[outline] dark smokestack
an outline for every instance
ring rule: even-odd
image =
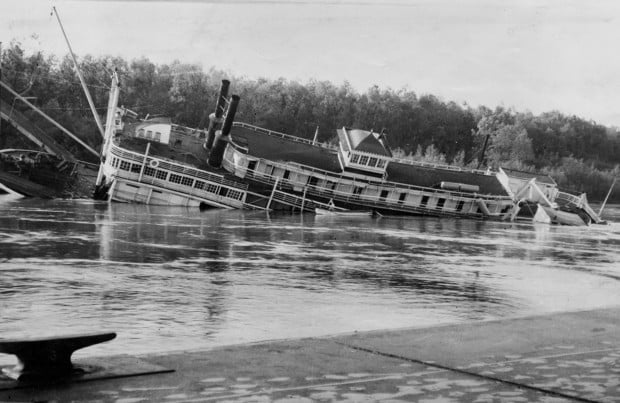
[[[229,107],[221,132],[216,136],[209,156],[208,163],[213,167],[219,168],[222,162],[224,153],[229,140],[229,134],[231,130],[235,115],[240,99],[238,95],[233,95]]]
[[[209,149],[212,147],[216,132],[218,124],[222,123],[222,116],[225,109],[226,98],[228,95],[228,93],[230,82],[229,80],[222,80],[219,95],[216,102],[215,112],[209,115],[209,125],[206,137],[205,144],[205,148]],[[205,113],[199,127],[202,131],[206,122],[207,114],[208,113],[205,109]]]
[[[230,133],[236,112],[240,99],[239,95],[232,95],[232,97],[228,111],[222,128],[222,136],[226,136]]]

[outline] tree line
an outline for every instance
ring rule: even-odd
[[[312,80],[302,83],[282,78],[276,79],[238,77],[213,68],[206,72],[201,66],[177,61],[167,64],[155,64],[146,57],[128,61],[118,57],[88,55],[80,59],[80,66],[100,116],[105,114],[112,70],[117,69],[121,80],[121,104],[143,116],[169,116],[178,124],[194,127],[198,125],[204,113],[213,111],[220,83],[223,78],[231,79],[231,92],[240,95],[241,103],[237,113],[237,120],[306,138],[313,138],[318,126],[318,140],[324,142],[335,142],[335,130],[344,126],[386,132],[389,144],[397,156],[413,159],[472,167],[501,167],[548,174],[563,188],[575,192],[587,192],[591,200],[603,200],[614,178],[620,176],[620,134],[617,128],[606,127],[591,120],[554,111],[538,115],[503,107],[471,106],[443,100],[430,94],[417,94],[412,90],[372,87],[361,93],[346,82],[338,85],[327,81]],[[62,58],[40,52],[28,55],[19,43],[14,42],[0,55],[3,81],[51,116],[94,148],[100,147],[101,139],[69,56]],[[85,159],[92,158],[77,146],[3,91],[3,98],[56,136],[57,140]],[[0,148],[28,146],[7,123],[3,121]],[[610,200],[620,203],[620,190],[615,190]]]

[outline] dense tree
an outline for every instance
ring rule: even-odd
[[[158,65],[145,58],[129,61],[108,56],[96,57],[88,55],[78,61],[99,113],[103,117],[107,101],[111,71],[118,69],[121,79],[121,104],[144,116],[163,115],[182,125],[197,126],[205,113],[213,110],[221,78],[228,78],[232,81],[231,92],[239,94],[242,99],[237,116],[238,120],[306,138],[312,138],[319,126],[319,142],[335,141],[335,130],[344,126],[385,131],[396,156],[440,163],[476,166],[482,157],[484,165],[509,167],[529,171],[542,171],[550,174],[563,186],[576,190],[586,190],[595,198],[603,198],[614,176],[620,173],[620,136],[617,128],[608,128],[591,121],[553,111],[537,115],[505,108],[472,107],[444,101],[430,94],[417,94],[411,90],[372,87],[361,93],[346,82],[340,85],[314,79],[304,83],[283,79],[250,79],[234,76],[213,68],[205,72],[201,66],[178,62]],[[99,146],[101,138],[76,74],[73,62],[68,56],[59,60],[41,53],[27,54],[18,42],[12,42],[1,54],[3,81],[25,96],[32,97],[34,103],[95,148]],[[3,94],[3,99],[25,114],[83,158],[90,158],[76,144],[7,94]],[[23,145],[24,140],[10,131],[10,127],[4,122],[0,147]],[[615,200],[620,200],[620,191],[615,191]],[[483,158],[482,152],[485,141],[487,145]]]

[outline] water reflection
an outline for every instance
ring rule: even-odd
[[[429,325],[617,304],[620,293],[620,230],[619,226],[579,228],[428,218],[372,219],[215,210],[200,212],[192,209],[69,201],[41,201],[27,200],[0,205],[0,333],[5,337],[35,332],[41,334],[114,329],[120,338],[106,349],[141,351],[174,350],[265,339],[306,336],[381,328]]]

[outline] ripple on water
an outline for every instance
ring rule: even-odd
[[[365,330],[429,325],[616,305],[620,289],[620,227],[616,224],[604,227],[573,228],[428,218],[325,220],[313,216],[215,210],[200,212],[188,209],[88,202],[30,200],[12,203],[10,212],[0,211],[0,334],[7,337],[36,333],[42,335],[105,329],[119,332],[115,342],[89,349],[86,354],[133,351],[140,352],[181,350],[277,338],[312,336]],[[620,208],[612,207],[609,211],[620,216]]]

